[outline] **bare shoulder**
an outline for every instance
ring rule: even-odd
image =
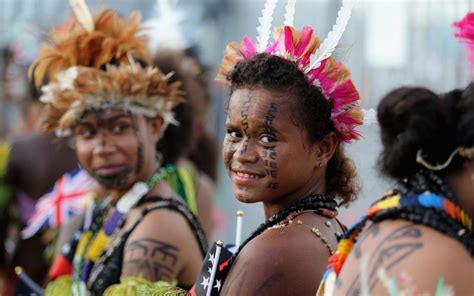
[[[254,239],[242,250],[232,268],[224,286],[224,294],[235,295],[315,295],[319,282],[317,269],[321,269],[322,273],[329,254],[324,245],[313,237],[309,231],[295,225],[276,229],[270,229]],[[319,260],[324,263],[319,267]]]
[[[388,293],[381,278],[381,271],[385,272],[387,276],[396,278],[401,276],[410,279],[415,283],[418,290],[434,293],[439,279],[443,278],[446,284],[454,288],[456,295],[466,295],[474,293],[474,287],[465,279],[474,277],[474,262],[465,248],[457,241],[431,228],[402,220],[385,221],[370,226],[362,235],[361,239],[355,246],[340,273],[338,291],[348,295],[358,295],[362,283],[360,273],[368,274],[366,282],[372,293]]]
[[[152,281],[161,280],[179,280],[181,271],[186,267],[190,257],[200,258],[199,250],[191,229],[182,215],[174,211],[167,209],[156,209],[146,214],[130,235],[126,243],[124,250],[124,254],[122,275],[127,276],[135,276],[140,275]],[[136,213],[132,213],[136,217]]]

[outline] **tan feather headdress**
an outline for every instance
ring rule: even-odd
[[[113,10],[106,10],[91,17],[83,0],[71,0],[71,4],[77,20],[65,33],[51,35],[52,43],[43,45],[38,57],[30,67],[29,74],[36,87],[42,90],[41,101],[46,104],[43,115],[45,131],[55,130],[58,135],[68,134],[77,120],[89,109],[120,108],[149,117],[162,116],[166,123],[175,123],[171,110],[183,100],[179,82],[168,84],[169,77],[156,68],[139,66],[138,60],[151,66],[152,62],[146,50],[146,38],[140,35],[140,14],[135,12],[127,18],[121,18]]]

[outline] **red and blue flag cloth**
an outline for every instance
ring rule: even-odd
[[[29,220],[26,228],[21,231],[22,238],[26,239],[32,236],[42,229],[49,228],[53,229],[58,228],[74,216],[80,214],[84,210],[86,197],[90,190],[94,180],[83,170],[79,168],[65,174],[59,179],[56,182],[51,190],[39,199],[35,206],[35,211]]]
[[[206,296],[207,290],[212,288],[211,294],[209,294],[213,296],[220,295],[221,289],[223,285],[224,281],[229,269],[228,266],[233,255],[233,253],[226,247],[222,247],[221,249],[219,258],[216,258],[216,250],[217,246],[215,242],[212,248],[208,252],[205,258],[200,272],[196,282],[190,291],[188,295],[195,296]],[[211,278],[212,268],[216,259],[218,264],[216,274],[213,281],[211,283]]]

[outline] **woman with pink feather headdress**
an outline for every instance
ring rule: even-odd
[[[229,43],[222,61],[217,79],[226,82],[230,87],[230,94],[225,125],[226,131],[222,154],[237,200],[246,203],[262,203],[267,220],[229,256],[229,252],[219,244],[210,252],[190,295],[314,295],[321,279],[329,256],[333,253],[344,228],[337,219],[337,208],[342,204],[348,204],[355,199],[359,189],[354,166],[344,153],[343,146],[360,137],[356,127],[362,124],[362,114],[359,104],[360,97],[350,77],[349,70],[331,56],[349,20],[353,1],[344,1],[335,25],[325,40],[321,43],[310,27],[303,27],[300,31],[293,27],[295,1],[287,1],[284,27],[275,29],[275,39],[271,42],[272,16],[277,0],[268,0],[263,10],[256,42],[247,36],[241,44]],[[213,268],[207,267],[208,261],[212,263]]]

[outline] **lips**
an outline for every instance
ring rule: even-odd
[[[106,176],[111,176],[116,175],[120,173],[125,170],[126,166],[124,165],[107,165],[109,166],[104,166],[99,168],[95,170],[95,172],[97,175]]]
[[[243,185],[248,185],[256,182],[261,179],[265,177],[265,174],[261,174],[253,171],[248,170],[232,169],[230,171],[231,178],[233,181],[235,183]]]

